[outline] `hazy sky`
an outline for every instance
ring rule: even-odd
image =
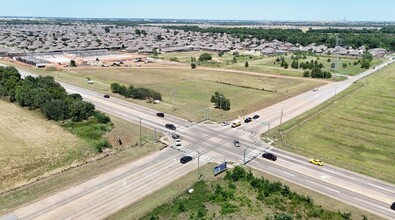
[[[32,16],[55,17],[112,18],[145,18],[208,19],[251,20],[338,20],[346,18],[349,21],[395,21],[395,0],[301,0],[189,0],[75,0],[0,0],[0,16]]]

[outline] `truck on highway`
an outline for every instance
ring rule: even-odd
[[[240,120],[236,120],[232,123],[231,127],[233,128],[237,127],[241,125],[241,121]]]

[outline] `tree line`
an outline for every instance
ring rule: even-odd
[[[95,106],[91,103],[82,100],[81,94],[68,94],[65,90],[59,83],[55,82],[54,78],[50,76],[42,76],[36,77],[28,76],[23,79],[16,68],[12,67],[0,67],[0,96],[6,98],[11,102],[17,102],[21,107],[26,107],[32,110],[39,109],[48,119],[57,121],[70,120],[77,122],[84,121],[93,116],[101,123],[105,123],[110,122],[110,118],[102,113],[95,111]]]
[[[165,28],[214,34],[219,33],[221,34],[226,33],[238,38],[242,41],[247,38],[249,39],[256,38],[260,40],[264,39],[268,41],[277,40],[294,44],[298,43],[304,46],[314,43],[321,45],[322,44],[333,48],[336,44],[336,35],[338,35],[346,44],[355,48],[362,46],[366,46],[368,49],[381,47],[390,50],[395,50],[395,27],[389,27],[379,30],[362,30],[334,29],[312,30],[305,32],[299,29],[274,29],[252,28],[245,28],[239,27],[235,28],[219,27],[201,28],[197,26],[166,26]]]
[[[155,100],[162,100],[162,95],[158,92],[148,88],[134,88],[134,86],[130,85],[127,88],[125,85],[121,85],[118,83],[112,83],[111,85],[111,89],[113,93],[116,93],[121,95],[127,98],[130,98],[144,100],[151,98]]]

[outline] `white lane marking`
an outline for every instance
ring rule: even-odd
[[[125,186],[127,184],[126,181],[123,181],[122,186]]]
[[[284,174],[294,177],[296,175],[286,172],[287,171],[282,171]]]

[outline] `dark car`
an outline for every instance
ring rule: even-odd
[[[192,160],[192,157],[190,156],[185,156],[181,158],[180,161],[181,164],[184,164]]]
[[[180,139],[180,135],[176,134],[177,133],[172,133],[171,135],[173,139]]]
[[[266,152],[264,153],[263,153],[262,157],[270,160],[275,161],[277,160],[277,156],[276,156],[271,153]]]
[[[155,114],[157,115],[156,116],[160,117],[164,117],[164,113],[160,112]]]
[[[166,124],[165,127],[172,130],[176,130],[176,126],[175,126],[172,124]]]
[[[253,120],[251,119],[253,118],[249,117],[245,119],[244,122],[247,123],[251,122]]]
[[[102,97],[106,98],[110,98],[110,95],[106,94]]]
[[[392,202],[391,209],[395,210],[395,201],[393,204]]]
[[[261,116],[258,115],[255,115],[254,114],[253,119],[257,119]]]

